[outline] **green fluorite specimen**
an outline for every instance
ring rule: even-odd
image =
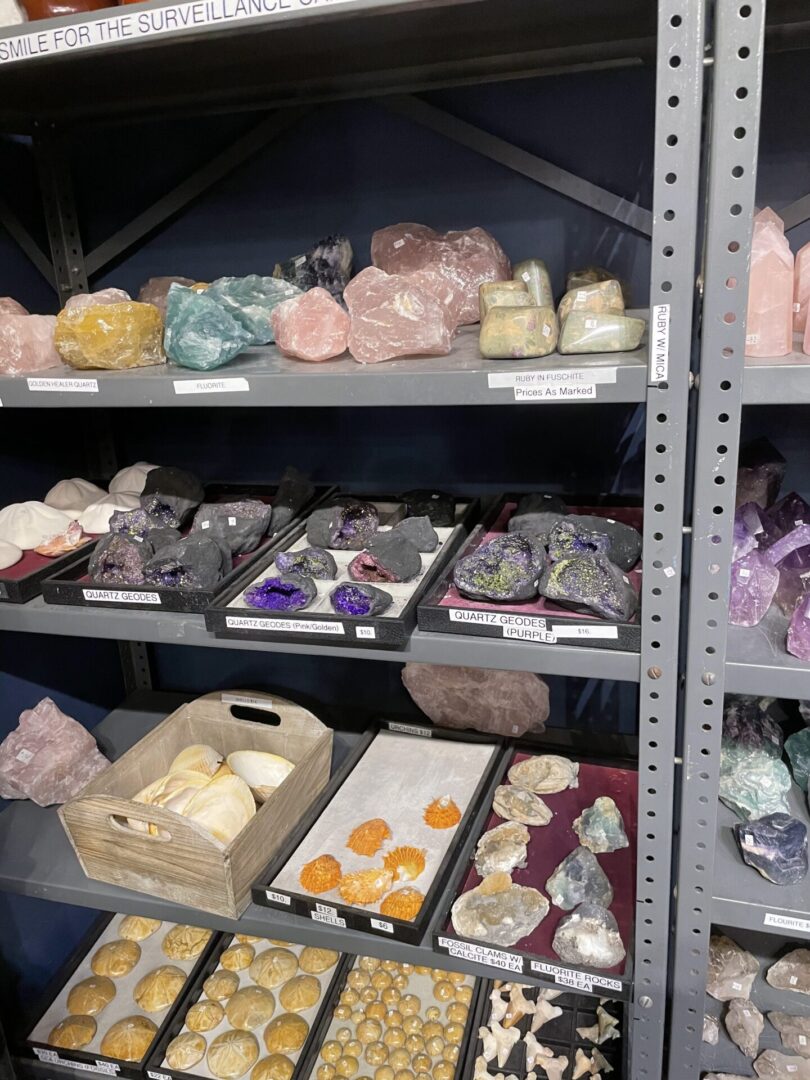
[[[224,277],[213,281],[204,294],[219,303],[247,331],[252,345],[263,345],[275,341],[270,318],[273,310],[282,301],[301,295],[302,289],[280,278],[249,275],[245,277]]]
[[[788,768],[780,761],[761,751],[755,751],[723,744],[721,749],[719,798],[740,816],[742,820],[757,819],[772,813],[790,813],[786,797],[792,785]]]
[[[590,902],[609,907],[613,899],[613,889],[607,876],[593,853],[581,845],[568,855],[557,867],[546,883],[546,890],[553,904],[565,910],[571,910],[584,902]]]
[[[645,320],[616,314],[597,314],[586,312],[572,311],[565,320],[560,335],[558,350],[563,354],[607,353],[634,350],[640,345],[646,324]]]
[[[606,853],[628,847],[628,839],[625,832],[621,814],[613,799],[605,795],[596,799],[593,805],[583,810],[582,814],[573,823],[573,828],[583,846],[596,853]]]
[[[222,366],[245,349],[250,343],[250,336],[235,319],[205,292],[197,292],[174,283],[168,292],[165,324],[164,345],[168,357],[178,365],[201,371],[212,370]]]
[[[784,747],[789,757],[794,779],[804,792],[808,791],[808,780],[810,776],[810,729],[806,728],[788,737],[785,741]]]

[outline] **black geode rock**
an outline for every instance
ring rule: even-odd
[[[355,501],[348,501],[342,504],[316,509],[307,520],[307,540],[311,546],[341,550],[362,551],[377,531],[379,524],[379,516],[376,506],[370,503]]]
[[[608,555],[610,544],[610,538],[603,532],[589,530],[580,524],[572,516],[558,520],[551,528],[548,535],[548,555],[553,563],[563,558],[600,554]]]
[[[429,517],[426,515],[421,517],[409,517],[397,523],[390,531],[390,535],[400,535],[406,538],[421,552],[429,553],[435,551],[439,543],[439,539]]]
[[[610,561],[624,570],[631,570],[640,559],[642,548],[642,537],[638,530],[627,524],[601,515],[570,515],[567,520],[573,523],[578,527],[606,535],[610,541],[610,545],[606,553]]]
[[[744,861],[757,870],[765,878],[779,885],[795,884],[803,880],[808,872],[807,831],[803,823],[787,814],[776,812],[758,819],[735,824],[733,830]]]
[[[140,497],[141,508],[154,518],[159,525],[172,528],[180,528],[188,518],[194,509],[204,500],[204,490],[202,484],[194,474],[178,468],[169,466],[152,469],[147,475],[143,491]]]
[[[276,566],[281,574],[298,574],[318,580],[334,580],[337,574],[337,565],[334,558],[330,552],[323,548],[311,547],[295,551],[282,551],[277,553],[274,560]]]
[[[145,580],[145,568],[154,553],[153,545],[147,540],[143,540],[124,533],[114,532],[104,536],[95,547],[88,564],[88,576],[95,585],[142,585]]]
[[[626,575],[603,554],[565,558],[549,565],[541,577],[538,588],[541,595],[562,605],[578,611],[590,611],[612,621],[627,622],[638,610],[638,597]]]
[[[568,515],[568,507],[559,496],[545,493],[531,493],[521,497],[508,524],[508,531],[521,533],[542,538],[544,544],[551,528],[562,518]]]
[[[455,526],[456,502],[454,496],[444,492],[425,489],[415,489],[404,493],[401,498],[406,505],[407,517],[428,517],[434,527],[451,527]]]
[[[145,538],[153,546],[154,554],[171,544],[175,543],[181,539],[181,534],[178,530],[169,528],[151,528]]]
[[[315,487],[310,478],[293,466],[288,466],[285,470],[273,501],[273,512],[271,524],[271,534],[276,535],[289,524],[295,516],[299,514],[315,495]]]
[[[545,554],[543,548],[531,538],[518,534],[509,534],[499,536],[481,546],[474,552],[458,560],[453,571],[454,584],[463,595],[472,599],[507,602],[516,602],[534,599],[537,595],[537,583],[545,562]]]
[[[388,582],[393,583],[410,581],[422,571],[422,561],[418,549],[407,537],[390,532],[376,534],[368,543],[365,549],[354,558],[348,568],[349,575],[354,581],[367,582]]]
[[[197,509],[191,529],[191,534],[202,532],[227,544],[233,556],[248,553],[255,550],[269,529],[273,512],[272,507],[258,500],[244,499],[228,503],[204,503]]]
[[[161,587],[188,590],[200,590],[209,589],[217,585],[233,566],[229,548],[216,538],[198,534],[192,535],[164,547],[146,564],[144,577],[147,583]]]

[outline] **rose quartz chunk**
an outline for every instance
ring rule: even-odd
[[[0,314],[0,374],[15,375],[34,372],[61,365],[62,361],[55,349],[53,340],[56,321],[55,316]]]
[[[131,301],[131,297],[123,290],[115,288],[106,288],[93,293],[77,294],[71,297],[66,301],[64,310],[68,311],[75,310],[82,310],[93,306],[117,304]]]
[[[794,271],[794,259],[785,236],[783,222],[769,207],[758,213],[754,218],[748,300],[745,355],[749,357],[772,358],[785,356],[792,351]]]
[[[0,297],[0,316],[7,315],[28,315],[29,313],[25,307],[11,297]]]
[[[345,289],[344,298],[352,318],[348,342],[351,355],[361,363],[375,363],[396,357],[414,355],[445,355],[450,352],[453,328],[447,309],[439,299],[403,275],[389,275],[374,267],[369,267],[356,276]]]
[[[148,279],[140,288],[137,299],[140,303],[151,303],[161,312],[161,316],[165,319],[168,294],[170,287],[174,283],[187,287],[191,287],[196,283],[195,279],[179,276],[161,276]]]
[[[45,697],[33,709],[23,711],[19,718],[19,726],[0,743],[0,798],[28,798],[42,806],[62,803],[75,796],[96,775],[108,766],[109,762],[100,752],[92,735],[79,723],[62,712],[51,699]]]
[[[810,242],[800,249],[795,258],[794,283],[794,331],[804,334],[807,325],[808,315],[808,304],[810,300]]]
[[[437,267],[431,264],[422,269],[403,275],[411,282],[421,287],[441,301],[447,312],[453,331],[457,329],[460,324],[465,302],[465,294],[456,282],[446,275]]]
[[[300,360],[320,362],[339,356],[347,349],[350,325],[349,316],[328,291],[318,286],[275,306],[271,314],[271,321],[277,346],[286,355]]]
[[[430,267],[436,269],[456,285],[464,295],[464,301],[459,323],[468,324],[479,322],[479,285],[486,282],[511,279],[511,266],[506,254],[494,238],[481,227],[441,234],[422,224],[403,223],[385,228],[374,233],[371,244],[372,264],[390,273],[404,274]]]

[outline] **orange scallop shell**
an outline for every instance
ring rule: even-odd
[[[350,873],[342,877],[338,886],[340,894],[344,901],[350,904],[367,904],[375,902],[391,889],[393,882],[393,875],[391,871],[383,868],[376,868]]]
[[[394,876],[394,880],[412,880],[419,876],[425,868],[425,850],[410,846],[401,846],[393,849],[384,856],[383,862],[386,869],[391,870]]]
[[[449,828],[456,825],[461,819],[461,811],[448,794],[434,800],[426,809],[423,816],[425,821],[431,828],[438,829]]]
[[[318,894],[334,889],[340,880],[342,872],[341,865],[332,855],[324,854],[305,864],[299,872],[299,880],[302,886],[310,892]]]
[[[365,822],[356,827],[349,836],[346,846],[355,853],[361,855],[372,856],[377,853],[385,841],[391,837],[391,830],[385,821],[379,817]]]
[[[380,905],[380,913],[392,917],[410,921],[414,919],[421,908],[424,898],[423,894],[416,888],[407,886],[389,894]]]

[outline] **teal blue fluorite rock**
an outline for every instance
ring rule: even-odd
[[[245,349],[250,343],[250,336],[240,324],[221,306],[204,292],[195,292],[189,288],[173,284],[168,293],[165,324],[164,345],[168,357],[177,364],[194,370],[207,371],[221,367]]]
[[[302,290],[295,285],[282,279],[257,275],[249,275],[245,277],[224,277],[213,281],[204,294],[219,303],[248,333],[251,345],[264,345],[275,341],[271,322],[271,313],[278,304],[293,297],[301,295]]]
[[[786,798],[791,786],[790,772],[783,763],[764,752],[731,745],[725,742],[721,749],[719,798],[744,820],[757,819],[773,813],[790,813]]]
[[[804,792],[808,792],[808,780],[810,776],[810,729],[805,728],[790,736],[785,741],[784,746],[790,761],[794,779]]]

